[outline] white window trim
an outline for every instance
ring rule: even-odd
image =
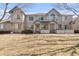
[[[15,24],[15,29],[19,29],[19,24]]]
[[[0,24],[0,29],[3,29],[4,28],[4,24]]]

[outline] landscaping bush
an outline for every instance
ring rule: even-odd
[[[33,30],[24,30],[20,33],[25,34],[29,34],[33,33]]]
[[[79,33],[79,30],[75,30],[74,33]]]
[[[11,31],[0,31],[0,34],[10,34]]]

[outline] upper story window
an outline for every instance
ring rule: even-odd
[[[20,15],[17,15],[17,19],[20,19]]]
[[[65,16],[65,21],[67,18],[67,16]]]
[[[51,14],[50,16],[51,17],[49,18],[54,20],[55,18],[55,14]]]
[[[29,20],[32,21],[33,21],[34,18],[31,16],[29,16]]]
[[[38,19],[40,20],[44,20],[44,17],[42,16]]]

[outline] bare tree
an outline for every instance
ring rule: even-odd
[[[3,14],[0,20],[1,22],[5,16],[7,12],[7,7],[8,9],[7,5],[8,7],[8,3],[5,3],[5,8],[4,6]]]
[[[9,3],[5,3],[5,5],[3,11],[2,17],[0,19],[1,22],[5,17],[8,12],[7,13],[8,7],[8,5],[11,5]],[[32,4],[30,3],[20,3],[22,4],[18,3],[16,3],[18,4],[13,7],[15,7],[16,6],[22,9],[26,8]]]
[[[73,7],[72,7],[66,3],[59,3],[56,5],[58,5],[65,8],[67,10],[72,11],[75,15],[79,17],[78,13],[77,15],[78,11]]]

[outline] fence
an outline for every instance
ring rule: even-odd
[[[74,32],[74,30],[57,30],[56,33],[61,34],[73,34]]]

